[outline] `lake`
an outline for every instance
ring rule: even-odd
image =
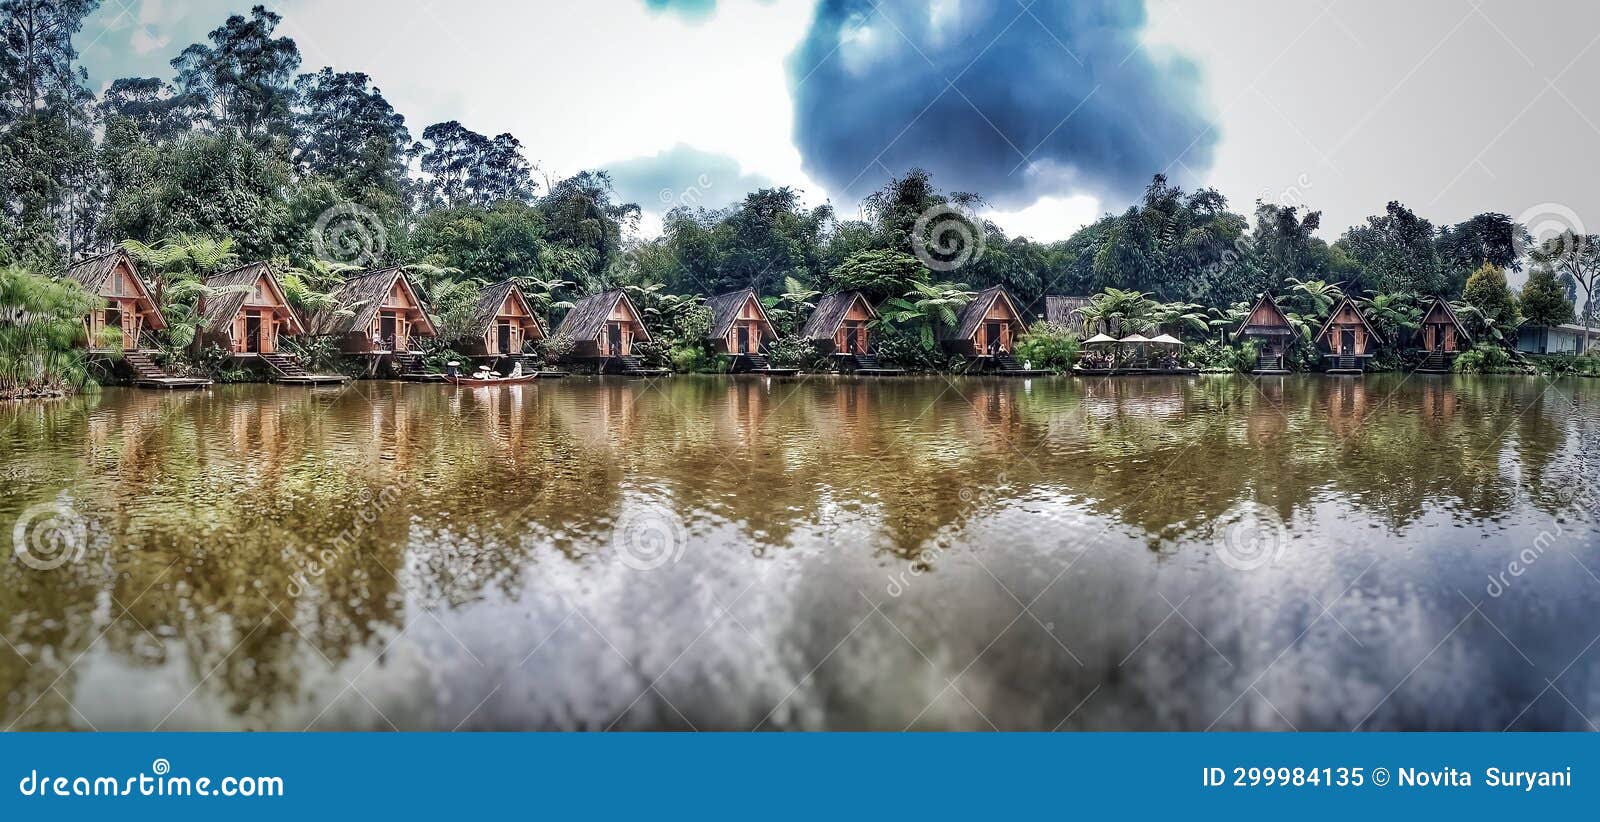
[[[14,730],[221,730],[824,729],[1107,730],[1592,729],[1600,706],[1599,382],[1516,377],[1306,375],[1034,380],[673,377],[658,381],[579,377],[501,389],[365,381],[334,390],[238,384],[185,394],[113,388],[72,400],[0,406],[0,524],[17,549],[0,564],[0,726]]]

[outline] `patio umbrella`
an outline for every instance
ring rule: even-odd
[[[1177,346],[1181,347],[1185,344],[1180,340],[1167,334],[1162,334],[1148,341],[1154,344],[1163,345]]]
[[[1115,338],[1103,333],[1100,333],[1082,342],[1084,346],[1093,345],[1099,345],[1114,344],[1119,341]]]
[[[1153,342],[1153,340],[1141,334],[1135,333],[1118,341],[1123,344],[1144,344]]]

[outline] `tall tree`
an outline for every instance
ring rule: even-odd
[[[420,155],[421,168],[428,176],[426,194],[429,203],[453,206],[468,204],[487,206],[501,199],[532,200],[536,189],[532,176],[533,167],[522,154],[520,142],[511,134],[503,134],[491,139],[453,120],[428,126],[423,132],[423,143],[412,149]]]
[[[150,142],[166,142],[190,130],[203,110],[203,102],[192,95],[180,95],[168,84],[158,78],[128,77],[113,81],[94,108],[102,123],[107,125],[118,118],[126,121]]]
[[[1548,266],[1558,278],[1570,278],[1571,283],[1584,295],[1580,314],[1586,327],[1593,325],[1597,314],[1594,298],[1594,291],[1600,276],[1600,235],[1582,235],[1569,231],[1548,239],[1530,251],[1530,256],[1536,265]],[[1585,350],[1588,350],[1590,333],[1585,331]]]
[[[297,165],[306,172],[323,175],[337,182],[348,197],[367,199],[379,196],[398,205],[404,195],[405,165],[411,138],[403,116],[397,113],[365,74],[351,72],[337,73],[326,66],[317,73],[302,75],[297,81],[298,106]]]
[[[1426,294],[1444,294],[1447,290],[1432,223],[1418,216],[1398,201],[1390,201],[1383,215],[1368,217],[1366,224],[1350,228],[1337,243],[1360,268],[1363,287],[1384,293],[1407,292]]]
[[[1546,266],[1535,265],[1530,272],[1528,280],[1521,292],[1518,303],[1522,314],[1528,322],[1536,325],[1551,326],[1572,322],[1575,317],[1573,305],[1567,298],[1553,271]]]
[[[80,106],[87,96],[83,71],[73,66],[77,55],[71,39],[81,30],[85,18],[99,6],[99,0],[0,0],[0,113],[6,121],[49,108]]]
[[[212,120],[220,126],[236,128],[259,144],[292,135],[294,88],[290,85],[301,59],[297,44],[289,37],[273,37],[281,16],[259,5],[252,7],[249,18],[235,14],[208,35],[211,44],[190,44],[171,64],[177,72],[177,83],[185,94],[193,94],[205,102]]]
[[[620,261],[623,233],[637,227],[640,211],[638,204],[617,202],[609,174],[603,171],[583,171],[554,185],[548,194],[536,206],[544,218],[547,240],[553,245],[568,248],[581,259],[582,271],[550,271],[570,280],[589,280],[580,283],[587,290],[602,284],[605,272]]]

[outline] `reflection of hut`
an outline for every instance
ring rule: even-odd
[[[1005,288],[997,285],[980,292],[958,314],[955,325],[940,330],[940,343],[948,351],[977,360],[982,368],[997,370],[1021,370],[1010,355],[1016,340],[1027,329],[1020,308]]]
[[[1284,358],[1295,332],[1287,316],[1269,294],[1262,294],[1236,333],[1237,336],[1257,341],[1261,345],[1257,365],[1252,371],[1256,373],[1278,374],[1287,373]]]
[[[208,277],[204,283],[211,292],[202,298],[199,307],[202,323],[195,345],[216,344],[237,361],[259,363],[278,381],[309,384],[345,381],[343,376],[318,376],[305,371],[295,359],[280,353],[281,337],[304,334],[305,328],[299,316],[289,304],[281,285],[266,262],[256,262]]]
[[[570,358],[579,361],[586,361],[602,372],[640,373],[645,371],[633,354],[634,343],[650,342],[651,338],[636,307],[620,288],[582,297],[566,315],[555,332],[572,338],[574,345]]]
[[[471,335],[462,351],[470,357],[491,359],[520,356],[527,342],[536,342],[545,338],[545,334],[524,294],[512,279],[483,289],[475,306],[467,331]]]
[[[1450,370],[1455,356],[1472,344],[1471,337],[1465,326],[1459,319],[1447,301],[1441,297],[1435,297],[1424,316],[1418,331],[1419,346],[1426,354],[1418,370],[1426,372],[1446,372]]]
[[[105,307],[91,312],[85,319],[89,350],[94,351],[137,351],[143,332],[164,329],[166,325],[153,296],[143,281],[131,257],[120,248],[105,253],[76,263],[66,270],[65,276],[81,285],[85,291],[105,301]],[[106,329],[117,329],[120,333],[120,340],[108,341],[103,339]]]
[[[1328,408],[1329,425],[1334,433],[1341,438],[1348,438],[1361,429],[1362,425],[1369,413],[1368,399],[1363,381],[1343,380],[1329,383],[1333,390],[1329,397]]]
[[[1367,360],[1374,356],[1382,340],[1356,304],[1347,297],[1336,306],[1318,333],[1316,341],[1324,356],[1328,373],[1362,373]]]
[[[332,305],[311,317],[307,323],[309,335],[333,337],[344,352],[381,358],[387,355],[408,360],[415,338],[437,336],[437,331],[419,295],[401,267],[392,267],[360,274],[347,280],[332,293]]]
[[[830,357],[840,370],[853,370],[858,372],[892,374],[901,372],[891,369],[882,369],[877,361],[872,343],[870,324],[878,315],[862,293],[853,291],[828,294],[821,298],[800,334],[819,351]]]

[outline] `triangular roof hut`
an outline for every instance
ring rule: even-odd
[[[468,323],[469,341],[475,349],[481,347],[481,355],[503,355],[520,353],[525,340],[544,340],[546,335],[530,303],[515,281],[510,279],[482,288]],[[506,326],[507,330],[502,336],[497,326]],[[499,350],[503,341],[509,350]]]
[[[741,324],[752,329],[749,333],[748,346],[751,351],[759,350],[761,342],[776,339],[778,335],[753,287],[712,296],[706,303],[713,313],[713,321],[707,337],[723,351],[733,353],[738,345],[732,340],[737,325]]]
[[[271,268],[266,262],[253,262],[207,277],[204,282],[206,288],[222,292],[202,298],[200,309],[202,324],[202,333],[227,335],[231,334],[235,320],[248,305],[272,311],[283,326],[282,331],[292,334],[301,334],[306,331],[302,320],[289,303],[282,287]]]
[[[362,273],[348,279],[332,293],[332,306],[317,312],[306,321],[308,333],[315,336],[344,336],[348,338],[347,350],[371,350],[375,338],[382,334],[384,320],[393,320],[396,336],[406,340],[413,336],[436,337],[437,329],[428,313],[427,307],[400,265]]]
[[[573,355],[579,357],[603,357],[612,356],[610,345],[603,345],[601,337],[615,327],[618,338],[617,356],[628,356],[633,342],[649,342],[651,338],[640,313],[622,289],[614,289],[583,297],[567,313],[555,331],[572,337],[576,345]]]
[[[78,283],[84,291],[106,300],[106,308],[91,313],[87,328],[89,343],[92,348],[101,331],[111,322],[123,331],[122,349],[131,350],[137,348],[137,338],[143,331],[165,329],[166,323],[155,298],[140,274],[131,256],[120,247],[74,263],[65,270],[64,277]]]
[[[947,349],[970,356],[982,356],[992,349],[1010,350],[1013,341],[1027,329],[1019,304],[1002,285],[996,285],[979,292],[958,314],[956,324],[941,330],[939,340]],[[999,338],[988,339],[990,323],[1000,323]]]
[[[1316,340],[1328,347],[1331,352],[1338,354],[1342,353],[1348,356],[1367,356],[1374,352],[1375,346],[1382,343],[1382,337],[1367,319],[1356,303],[1350,297],[1344,297],[1333,309],[1317,333]],[[1354,352],[1341,352],[1341,342],[1332,336],[1348,329],[1353,333]]]

